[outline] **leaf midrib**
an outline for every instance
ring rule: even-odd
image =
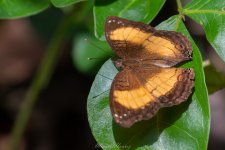
[[[132,0],[128,5],[125,5],[124,9],[121,9],[123,10],[118,13],[118,16],[121,16],[123,12],[129,9],[129,7],[131,7],[134,2],[135,4],[136,0]]]
[[[207,13],[210,14],[214,14],[225,15],[225,11],[213,10],[209,9],[199,10],[191,10],[183,9],[183,13],[186,15],[191,14],[200,14],[198,13],[203,14]]]

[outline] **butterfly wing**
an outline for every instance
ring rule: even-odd
[[[105,25],[105,30],[106,38],[108,42],[117,55],[122,58],[125,59],[129,58],[130,59],[154,60],[155,64],[166,66],[173,66],[182,61],[191,59],[192,48],[190,43],[187,38],[180,33],[172,31],[157,30],[150,26],[140,22],[136,22],[116,17],[111,16],[107,18]]]
[[[132,69],[126,68],[119,72],[114,79],[111,87],[110,96],[110,107],[115,121],[119,124],[124,127],[130,127],[136,122],[149,119],[155,115],[161,107],[167,107],[178,104],[186,100],[191,93],[192,88],[194,84],[194,72],[192,69],[178,68],[160,68],[156,66],[141,68]]]

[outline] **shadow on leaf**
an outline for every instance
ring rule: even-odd
[[[118,0],[96,0],[95,2],[95,6],[101,6],[108,5],[117,1]]]
[[[122,149],[134,149],[140,147],[146,146],[150,146],[157,142],[162,132],[168,128],[170,128],[176,121],[180,119],[182,115],[188,108],[191,102],[191,101],[190,97],[187,101],[179,105],[167,108],[164,108],[160,109],[160,110],[156,116],[149,120],[139,122],[135,124],[130,128],[123,128],[118,125],[113,121],[112,124],[114,137],[116,141],[118,147]]]

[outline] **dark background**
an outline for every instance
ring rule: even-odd
[[[91,149],[95,149],[96,143],[92,135],[88,124],[86,108],[87,97],[94,77],[88,74],[82,74],[74,67],[71,55],[73,37],[68,35],[61,49],[60,59],[56,69],[46,89],[41,93],[33,111],[32,117],[29,122],[21,145],[25,147],[29,150],[38,150]],[[17,113],[26,91],[30,84],[35,71],[55,30],[58,23],[63,15],[61,10],[54,8],[50,8],[47,10],[34,16],[27,18],[12,20],[2,20],[0,23],[0,150],[4,150],[10,139],[9,135],[16,117]],[[225,110],[223,98],[225,94],[225,90],[222,90],[210,96],[211,109],[212,115],[212,123],[209,144],[209,149],[225,149],[225,126],[223,127],[225,120],[224,114]],[[186,18],[186,24],[190,32],[201,50],[204,59],[210,59],[217,69],[223,72],[224,64],[219,58],[207,41],[205,37],[204,32],[201,27],[193,22],[190,18]],[[159,14],[150,25],[155,26],[173,15],[177,14],[177,6],[175,2],[171,0],[166,2]],[[71,31],[75,36],[78,32],[87,31],[87,28],[93,27],[92,23],[93,19],[91,11],[83,23],[87,23],[86,28],[81,25]]]

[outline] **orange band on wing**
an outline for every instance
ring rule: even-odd
[[[150,54],[152,54],[154,53],[160,56],[165,57],[171,57],[175,58],[178,56],[182,55],[181,51],[176,48],[176,45],[169,40],[165,38],[153,35],[155,34],[153,33],[147,33],[140,29],[131,27],[122,27],[111,31],[109,35],[109,38],[112,40],[117,41],[121,41],[121,43],[125,44],[124,40],[125,41],[131,44],[142,45],[146,52]],[[123,45],[124,47],[126,46],[124,45]]]
[[[151,35],[150,33],[146,33],[137,28],[127,27],[122,27],[117,29],[116,29],[110,32],[110,39],[113,40],[117,40],[122,41],[127,40],[125,41],[135,44],[139,44],[140,46],[143,42],[145,40]]]
[[[113,94],[115,98],[115,101],[122,105],[123,106],[129,109],[136,109],[140,108],[144,106],[148,103],[154,100],[154,97],[150,96],[146,90],[142,87],[140,87],[140,88],[127,91],[123,91],[115,90]]]
[[[171,91],[174,86],[178,82],[178,77],[181,73],[183,69],[169,68],[167,69],[162,69],[161,72],[156,74],[150,78],[143,77],[142,78],[140,73],[140,80],[145,80],[145,83],[140,83],[140,87],[134,89],[126,90],[115,90],[113,93],[114,100],[123,106],[129,109],[137,109],[142,107],[148,104],[153,101],[157,100],[160,96],[163,96],[170,91]]]

